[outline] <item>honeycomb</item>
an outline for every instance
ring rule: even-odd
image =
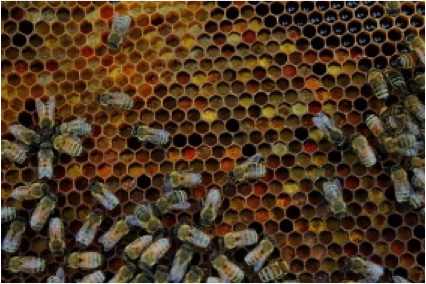
[[[65,221],[67,252],[79,251],[74,238],[91,208],[99,207],[87,188],[88,180],[97,176],[113,189],[121,204],[115,210],[107,212],[97,236],[107,231],[114,221],[133,213],[134,207],[143,200],[155,201],[159,198],[165,173],[186,167],[202,174],[202,185],[189,190],[192,207],[184,212],[169,213],[162,219],[166,228],[172,228],[183,217],[199,222],[199,204],[209,188],[220,187],[225,199],[215,226],[205,230],[212,236],[222,236],[228,232],[251,228],[275,238],[278,245],[270,259],[281,257],[289,262],[291,275],[303,282],[338,282],[359,280],[360,276],[343,270],[348,256],[360,255],[386,267],[392,273],[420,282],[425,281],[425,221],[406,205],[396,203],[390,178],[385,166],[389,159],[381,161],[371,168],[364,167],[350,148],[337,149],[313,127],[312,118],[320,110],[332,116],[347,138],[356,132],[374,138],[363,121],[365,111],[378,111],[382,105],[366,82],[366,72],[372,68],[388,68],[406,47],[401,42],[407,34],[414,33],[424,38],[425,2],[402,2],[401,13],[393,17],[387,14],[382,4],[376,1],[292,2],[227,1],[215,2],[135,2],[47,1],[33,2],[11,1],[1,3],[2,32],[1,37],[1,133],[3,139],[13,139],[7,128],[15,122],[33,128],[38,122],[34,99],[56,96],[57,118],[66,121],[83,116],[94,126],[93,134],[82,139],[85,155],[74,158],[62,153],[55,161],[54,176],[48,183],[59,199],[56,214]],[[28,219],[38,201],[17,202],[9,197],[12,189],[21,184],[35,182],[37,178],[37,160],[35,154],[22,166],[3,159],[1,169],[1,205],[17,206]],[[48,263],[47,271],[24,278],[28,282],[43,282],[63,266],[70,282],[80,279],[87,273],[64,266],[61,258],[55,259],[49,251],[46,225],[39,234],[27,228],[18,254],[43,257]],[[261,153],[268,168],[266,177],[251,183],[224,185],[230,170],[257,152]],[[322,196],[321,181],[336,176],[342,178],[349,216],[340,220],[331,216]],[[144,147],[131,133],[132,125],[139,121],[154,128],[165,129],[173,135],[169,147]],[[113,13],[130,14],[133,20],[127,37],[118,51],[109,51],[106,42]],[[125,91],[134,98],[135,108],[127,112],[107,111],[97,105],[95,95],[107,91]],[[102,267],[108,279],[124,264],[121,255],[125,246],[144,232],[135,227],[112,251],[104,253],[106,261]],[[212,250],[199,249],[191,262],[217,274],[210,267],[208,257]],[[230,259],[243,267],[243,259],[250,247],[230,251]],[[2,268],[2,282],[20,282],[24,279]],[[175,239],[165,261],[170,263],[178,244]],[[259,281],[254,273],[246,272],[245,281]],[[87,250],[102,251],[101,245],[95,241]],[[2,261],[7,262],[10,256],[2,252]]]

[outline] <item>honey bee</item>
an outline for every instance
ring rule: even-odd
[[[187,200],[187,195],[185,191],[181,190],[177,190],[175,191],[167,192],[164,196],[159,199],[158,200],[155,205],[159,213],[159,215],[163,215],[171,210],[184,210],[190,207],[191,205]]]
[[[197,247],[206,248],[210,243],[210,237],[202,231],[195,227],[189,225],[183,224],[175,228],[177,237],[181,240],[181,241],[190,243]]]
[[[214,253],[211,257],[211,262],[213,266],[218,272],[223,282],[228,282],[230,281],[234,283],[238,283],[242,281],[244,277],[244,273],[241,269],[240,267],[230,261],[225,255],[217,253]]]
[[[65,283],[65,273],[63,269],[59,267],[55,275],[54,276],[50,276],[47,280],[46,283]]]
[[[16,162],[19,164],[23,164],[27,158],[27,154],[29,150],[26,146],[8,141],[9,140],[1,140],[1,156]]]
[[[410,157],[405,160],[405,169],[407,170],[411,170],[415,168],[425,168],[425,160],[424,158],[414,157]]]
[[[79,281],[76,282],[87,283],[104,283],[105,281],[105,276],[103,272],[99,270],[89,274],[83,278]]]
[[[385,1],[384,4],[385,12],[391,16],[397,16],[400,12],[401,6],[400,1]]]
[[[266,175],[266,167],[263,165],[259,163],[262,158],[263,157],[259,154],[255,154],[246,161],[240,165],[235,167],[230,173],[230,178],[231,182],[242,182],[246,180],[253,179],[257,179],[262,177]]]
[[[135,240],[126,246],[124,252],[124,257],[131,260],[136,260],[134,259],[139,258],[143,251],[151,244],[152,240],[153,239],[151,235],[146,235],[141,237],[140,237]]]
[[[382,72],[376,71],[370,71],[367,77],[368,83],[372,88],[376,96],[381,100],[386,101],[389,96],[389,92],[387,84],[384,76]]]
[[[415,68],[420,62],[424,62],[424,58],[422,58],[420,49],[415,49],[411,51],[412,52],[402,54],[397,60],[397,66],[403,69],[408,69]]]
[[[403,154],[405,154],[405,152],[401,150],[406,149],[416,148],[418,143],[416,142],[416,138],[414,135],[410,134],[403,134],[395,138],[385,138],[384,141],[386,151],[390,153],[394,153],[399,152]]]
[[[26,126],[20,125],[13,125],[9,127],[9,131],[16,137],[16,139],[25,144],[30,146],[31,145],[38,144],[40,141],[40,137],[36,132],[31,129],[24,127]]]
[[[383,107],[379,112],[379,116],[382,121],[387,134],[392,137],[399,135],[404,128],[404,127],[401,121],[396,119],[391,115],[389,110],[387,107]]]
[[[336,125],[334,121],[330,119],[327,115],[322,112],[319,112],[316,117],[313,118],[313,122],[317,128],[321,130],[324,134],[335,146],[339,148],[343,146],[346,140],[342,132]]]
[[[135,265],[131,263],[126,263],[128,264],[123,265],[114,276],[108,283],[126,283],[131,280],[133,276],[137,269]]]
[[[392,275],[392,279],[393,283],[411,283],[410,281],[406,279],[401,276],[394,275],[393,277]]]
[[[155,283],[169,283],[169,269],[168,267],[163,265],[159,265],[156,270],[154,277]]]
[[[49,186],[47,184],[43,183],[33,183],[31,184],[27,184],[18,187],[13,190],[10,196],[11,197],[17,200],[23,201],[24,200],[38,199],[42,197],[46,194],[47,194],[49,190]]]
[[[94,179],[89,182],[88,186],[92,194],[107,210],[111,210],[115,208],[115,207],[119,205],[119,201],[117,197],[110,191],[107,185],[100,183],[98,180]]]
[[[52,218],[49,223],[49,238],[50,236],[49,246],[50,250],[54,256],[59,256],[63,255],[65,248],[65,243],[64,238],[65,234],[64,225],[61,219],[56,217],[57,218]]]
[[[254,271],[259,271],[264,264],[267,259],[272,253],[274,250],[276,242],[273,238],[268,236],[261,241],[250,253],[248,253],[244,259],[247,265],[254,266]]]
[[[169,250],[170,246],[170,240],[167,238],[161,238],[152,243],[148,248],[144,251],[139,259],[139,267],[144,268],[148,267],[152,267],[159,259],[163,257],[165,253]]]
[[[51,194],[43,197],[38,204],[33,213],[31,217],[30,224],[31,228],[36,231],[39,232],[43,227],[52,211],[54,210],[56,206],[57,198],[55,195]]]
[[[131,23],[131,18],[127,15],[120,16],[118,13],[115,13],[112,19],[111,31],[108,38],[108,45],[110,49],[115,50],[119,48],[126,35]]]
[[[19,218],[15,220],[10,224],[9,229],[1,245],[1,249],[9,253],[15,253],[19,247],[21,243],[23,234],[24,234],[26,227],[26,220],[22,218]]]
[[[201,179],[201,174],[195,173],[191,173],[191,172],[187,170],[185,171],[173,171],[165,176],[165,189],[166,191],[170,191],[172,189],[181,188],[179,187],[191,188],[201,184],[202,180]]]
[[[54,156],[52,149],[48,143],[43,143],[40,147],[40,149],[38,153],[38,175],[39,179],[45,178],[49,179],[52,178],[53,174],[53,167],[52,167]]]
[[[398,203],[400,203],[405,202],[409,200],[410,192],[414,191],[413,190],[408,180],[407,173],[401,166],[397,165],[391,168],[391,178],[394,184],[395,196]]]
[[[153,211],[151,204],[147,201],[145,201],[138,205],[135,209],[135,216],[132,216],[127,219],[128,220],[130,224],[132,224],[136,223],[136,219],[142,223],[142,228],[144,228],[148,233],[153,234],[160,230],[164,229],[163,228],[162,222],[156,217]]]
[[[425,73],[423,73],[416,75],[416,77],[414,79],[415,82],[419,88],[420,91],[424,92],[425,90],[425,83],[426,79],[425,77]]]
[[[352,146],[354,149],[358,157],[362,164],[363,164],[367,167],[370,167],[376,164],[377,160],[372,148],[371,147],[368,143],[367,139],[364,136],[356,134],[352,136]]]
[[[423,137],[420,137],[421,132],[419,127],[415,121],[413,120],[409,114],[408,114],[404,117],[405,127],[406,129],[408,134],[411,134],[417,137],[421,138]],[[425,139],[421,139],[419,140],[423,140]]]
[[[228,249],[232,249],[236,247],[240,247],[253,245],[253,244],[257,243],[258,239],[258,235],[256,231],[252,229],[248,229],[237,232],[230,232],[226,234],[223,238],[225,247]]]
[[[36,109],[39,117],[39,123],[42,135],[49,135],[54,127],[55,125],[55,97],[51,96],[46,104],[44,104],[38,97],[35,101],[36,105]]]
[[[188,244],[184,243],[179,249],[176,253],[176,254],[173,260],[172,267],[170,273],[170,281],[173,283],[180,283],[185,273],[192,258],[193,257],[194,251],[193,247]]]
[[[148,275],[148,273],[144,272],[140,272],[142,273],[137,274],[133,280],[132,279],[131,283],[153,283],[154,281],[153,277],[152,275]]]
[[[361,274],[362,276],[366,278],[366,282],[375,283],[377,282],[384,273],[384,268],[381,266],[373,263],[369,261],[364,260],[360,257],[354,256],[356,257],[349,258],[347,264],[348,269],[355,273]]]
[[[17,218],[17,212],[15,208],[13,207],[1,207],[1,222],[4,223],[9,222]]]
[[[7,268],[10,271],[14,273],[20,273],[20,272],[28,274],[35,274],[43,271],[46,269],[46,265],[45,260],[37,257],[29,256],[25,256],[23,257],[19,256],[15,256],[10,259],[9,264]]]
[[[133,128],[133,136],[136,136],[141,143],[145,143],[149,142],[156,145],[164,145],[168,143],[170,139],[170,135],[167,131],[151,128],[150,128],[139,123],[137,123]]]
[[[387,69],[384,71],[384,75],[387,82],[389,86],[390,86],[394,89],[401,89],[405,87],[405,82],[404,78],[401,73],[394,69]]]
[[[65,259],[65,264],[66,262],[69,267],[76,269],[83,269],[88,270],[95,269],[100,266],[103,262],[103,258],[101,254],[97,252],[74,252],[66,258]]]
[[[425,107],[419,100],[417,96],[413,95],[408,95],[405,99],[404,104],[407,109],[418,121],[423,122],[424,122],[425,118]]]
[[[76,236],[76,241],[81,244],[85,246],[88,246],[93,240],[94,239],[98,229],[103,220],[104,217],[102,211],[96,208],[91,211],[90,215],[87,216],[83,225],[78,232]]]
[[[99,243],[102,243],[104,246],[104,251],[106,252],[112,249],[121,238],[128,233],[129,233],[131,227],[130,226],[125,220],[121,220],[116,223],[103,235],[98,239]]]
[[[385,131],[384,126],[382,122],[379,118],[379,117],[373,114],[369,114],[366,118],[366,120],[365,121],[367,126],[373,134],[377,137],[381,137],[384,133]]]
[[[220,278],[216,277],[211,277],[211,276],[207,278],[206,283],[224,283]]]
[[[418,192],[412,191],[410,192],[409,201],[410,206],[415,210],[417,210],[421,209],[419,213],[424,217],[425,209],[425,199],[424,188],[423,188]]]
[[[90,134],[92,131],[92,127],[88,122],[87,124],[86,119],[85,117],[81,117],[72,121],[63,123],[59,126],[59,133],[64,134],[82,136]]]
[[[215,188],[214,188],[209,191],[209,192],[203,202],[203,207],[200,214],[200,222],[202,226],[211,226],[216,218],[217,216],[218,211],[222,204],[223,198],[222,200],[221,194],[219,189]]]
[[[98,95],[97,100],[98,104],[99,104],[109,110],[118,109],[122,110],[126,110],[130,109],[134,107],[134,103],[132,98],[128,95],[124,93],[120,92],[105,92]]]
[[[260,271],[259,273],[259,277],[262,282],[267,282],[278,279],[279,278],[289,271],[289,268],[287,263],[283,260],[278,260],[271,263]]]
[[[186,283],[201,283],[201,281],[204,275],[204,273],[202,269],[196,266],[192,266],[189,270],[187,274],[186,274],[183,282]]]
[[[420,190],[424,190],[425,188],[425,176],[424,169],[421,169],[417,168],[413,170],[414,175],[412,176],[411,181],[412,185]]]
[[[346,203],[344,202],[343,197],[343,193],[342,186],[339,180],[340,179],[335,178],[334,180],[329,182],[325,182],[323,186],[324,196],[325,199],[330,205],[331,212],[333,212],[336,218],[341,218],[346,217],[347,213]]]
[[[56,136],[53,143],[54,148],[60,152],[66,153],[67,154],[71,156],[79,156],[83,154],[83,149],[80,143],[80,139],[78,137],[61,134],[61,135]]]
[[[411,34],[406,37],[406,38],[409,44],[410,50],[412,50],[416,55],[418,57],[422,64],[425,64],[425,44],[421,37],[414,35],[416,34]]]

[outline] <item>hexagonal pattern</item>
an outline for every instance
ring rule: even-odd
[[[406,206],[395,203],[388,175],[382,164],[366,169],[351,150],[337,151],[312,124],[312,116],[320,111],[331,114],[347,138],[355,132],[371,135],[362,118],[366,110],[378,111],[382,104],[366,84],[366,72],[371,68],[385,69],[406,48],[398,42],[411,32],[424,37],[425,2],[402,2],[402,13],[394,17],[387,15],[382,5],[376,1],[291,2],[248,2],[244,1],[198,2],[62,2],[13,2],[2,3],[1,109],[3,138],[10,138],[9,125],[18,122],[28,127],[36,125],[35,98],[56,97],[58,117],[65,120],[83,116],[94,126],[93,134],[81,140],[86,155],[75,158],[65,155],[58,156],[50,186],[58,196],[58,211],[66,225],[67,247],[69,251],[77,250],[74,237],[91,208],[98,206],[87,188],[88,180],[97,175],[109,185],[120,201],[120,207],[107,213],[99,234],[106,231],[116,219],[132,213],[135,206],[143,200],[154,201],[159,198],[165,173],[184,167],[202,173],[202,185],[190,190],[191,203],[199,203],[211,187],[220,187],[225,199],[211,235],[222,236],[230,231],[252,228],[259,233],[273,235],[278,245],[271,258],[281,257],[289,262],[291,273],[298,276],[301,282],[339,282],[358,279],[356,275],[342,272],[346,257],[358,254],[385,266],[392,272],[417,282],[424,281],[424,221]],[[7,197],[20,182],[35,182],[36,159],[32,157],[23,167],[4,160],[1,171],[2,205],[15,205],[27,218],[37,204],[33,201],[17,202]],[[258,151],[266,158],[268,173],[261,181],[223,187],[228,172],[236,165]],[[39,234],[28,229],[19,251],[23,253],[43,257],[49,264],[47,271],[25,279],[34,282],[45,281],[63,262],[49,255],[47,231],[45,227]],[[330,217],[322,196],[318,175],[327,178],[338,176],[344,180],[344,198],[348,205],[349,216],[340,220]],[[131,126],[138,121],[150,126],[167,130],[173,135],[169,148],[144,148],[131,133]],[[113,12],[128,13],[133,19],[127,38],[118,51],[109,51],[106,42]],[[107,111],[97,106],[95,98],[101,91],[125,91],[134,99],[135,108],[125,113]],[[142,232],[135,228],[112,251],[105,253],[106,263],[102,268],[110,276],[122,265],[121,254],[125,246]],[[199,216],[195,208],[175,215],[170,213],[163,217],[165,228],[171,228],[183,217],[187,216],[197,221]],[[229,257],[241,266],[247,249],[237,249]],[[192,264],[207,265],[208,253],[200,249]],[[23,279],[2,269],[2,281],[15,282]],[[73,282],[84,277],[81,271],[65,268]],[[257,275],[247,274],[246,281],[258,281]],[[96,242],[88,249],[101,251],[101,246]],[[10,257],[2,252],[2,261]],[[167,253],[173,257],[175,247]]]

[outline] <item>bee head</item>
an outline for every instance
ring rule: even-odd
[[[359,257],[353,257],[349,259],[348,258],[347,264],[347,268],[352,271],[355,272],[362,272],[364,267],[364,261]]]
[[[340,202],[333,202],[330,206],[331,211],[333,212],[335,217],[339,219],[343,218],[347,216],[346,209],[346,207],[344,203]]]
[[[108,47],[113,50],[115,50],[119,48],[121,42],[121,38],[117,33],[114,33],[110,34],[108,42]]]

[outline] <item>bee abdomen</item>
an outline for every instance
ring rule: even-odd
[[[413,147],[416,141],[416,137],[414,135],[410,134],[402,134],[404,135],[400,135],[397,139],[398,146],[402,148],[408,148]]]
[[[2,223],[7,222],[9,222],[13,220],[17,217],[17,212],[15,208],[11,207],[2,207],[1,210],[1,219]]]

